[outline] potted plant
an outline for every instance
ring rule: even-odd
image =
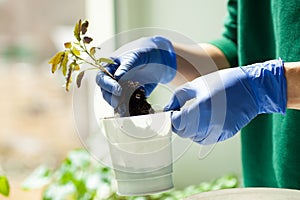
[[[169,112],[154,113],[154,110],[148,102],[146,97],[145,92],[138,82],[127,81],[123,82],[119,82],[122,87],[122,92],[119,103],[114,112],[118,111],[118,106],[126,105],[128,109],[124,116],[121,117],[105,118],[100,121],[100,125],[103,129],[103,131],[109,145],[112,163],[115,173],[118,185],[118,193],[124,195],[138,195],[164,191],[173,188],[172,175],[171,126]],[[78,72],[76,78],[76,83],[79,88],[86,71],[91,70],[101,70],[113,79],[116,78],[105,68],[116,63],[111,59],[102,57],[98,58],[96,54],[98,47],[88,47],[94,39],[86,35],[89,24],[88,21],[79,20],[76,24],[74,30],[75,42],[65,42],[65,50],[57,53],[49,62],[52,67],[52,72],[61,71],[66,81],[65,87],[68,92],[72,81],[74,72]]]

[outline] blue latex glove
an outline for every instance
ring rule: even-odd
[[[122,92],[122,88],[118,82],[129,80],[137,82],[144,87],[147,97],[151,93],[158,83],[162,83],[164,84],[170,82],[175,77],[177,65],[176,64],[176,55],[173,46],[169,40],[160,36],[153,37],[147,37],[136,40],[123,46],[118,50],[116,52],[117,56],[112,58],[117,64],[107,66],[106,69],[117,79],[114,80],[101,71],[98,72],[96,79],[96,83],[100,86],[103,97],[110,105],[116,108],[118,104],[119,98]]]
[[[190,138],[194,141],[203,144],[212,144],[229,138],[236,134],[240,129],[250,122],[253,118],[262,113],[285,113],[286,109],[286,80],[284,74],[283,61],[279,59],[247,66],[222,70],[205,76],[200,77],[184,85],[175,91],[174,95],[169,103],[164,110],[178,110],[189,100],[194,99],[194,102],[178,111],[174,111],[172,115],[172,125],[173,131],[182,137],[186,137]]]

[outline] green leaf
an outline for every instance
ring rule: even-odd
[[[238,186],[238,180],[236,176],[232,175],[228,175],[221,177],[216,180],[212,183],[212,190],[224,189],[229,188],[234,188]]]
[[[0,176],[0,194],[4,195],[5,196],[9,196],[10,190],[10,186],[8,180],[6,176]]]
[[[198,190],[201,191],[210,191],[212,187],[210,183],[204,182],[198,185]]]
[[[91,55],[95,55],[96,51],[96,47],[92,47],[91,49],[90,47],[90,53]]]
[[[77,48],[73,47],[72,46],[72,50],[71,50],[74,55],[79,56],[80,56],[80,52]]]
[[[75,179],[75,174],[76,176],[77,171],[74,167],[69,165],[65,163],[63,163],[57,171],[56,176],[57,174],[57,181],[55,182],[59,182],[61,184],[66,184]]]
[[[83,38],[83,42],[86,44],[89,44],[94,40],[90,37],[86,36]]]
[[[64,53],[62,50],[61,52],[57,52],[48,62],[48,64],[54,64],[52,63],[58,64],[58,62],[59,62],[61,57]]]
[[[97,60],[99,61],[97,62],[102,62],[110,64],[115,64],[115,63],[112,59],[106,58],[101,58]]]
[[[62,71],[63,75],[66,76],[67,72],[67,64],[69,59],[68,58],[69,53],[67,52],[65,52],[63,59],[61,63]]]
[[[59,52],[54,55],[49,61],[49,62],[47,63],[52,64],[52,68],[51,70],[53,74],[57,69],[57,65],[60,63],[61,63],[63,56],[65,52],[61,51],[63,52]]]
[[[74,185],[71,183],[63,184],[53,183],[44,191],[43,196],[43,200],[56,200],[71,199],[77,199],[74,197],[76,193],[76,189]]]
[[[199,193],[199,190],[198,190],[196,185],[189,185],[191,186],[186,187],[183,192],[184,192],[184,196],[190,196],[194,194]]]
[[[27,178],[25,180],[22,184],[22,188],[25,190],[27,190],[41,188],[50,183],[52,174],[51,170],[47,167],[45,166],[41,166],[39,167],[33,171],[33,173]]]
[[[89,153],[85,150],[81,149],[77,149],[70,152],[67,158],[70,162],[71,165],[82,168],[86,168],[90,165],[91,159],[91,157]]]
[[[81,19],[75,24],[74,30],[74,34],[75,38],[79,41],[81,40],[80,33],[81,28],[82,24]]]
[[[78,89],[79,88],[80,88],[82,80],[84,76],[85,71],[81,71],[78,75],[76,81]]]
[[[75,66],[74,64],[73,70],[76,71],[80,70],[80,65],[76,64]]]
[[[81,29],[81,33],[84,35],[87,31],[87,30],[89,23],[86,19],[82,24]]]

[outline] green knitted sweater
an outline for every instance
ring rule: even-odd
[[[260,62],[280,57],[286,62],[300,60],[300,0],[228,0],[228,15],[225,21],[224,27],[224,31],[221,38],[210,43],[221,49],[229,61],[232,67],[237,66],[242,66],[256,62]],[[244,186],[249,187],[276,187],[300,189],[300,111],[288,109],[285,115],[277,114],[266,114],[260,115],[250,122],[247,126],[243,128],[241,133],[243,174]]]

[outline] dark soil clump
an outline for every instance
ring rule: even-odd
[[[124,114],[122,114],[122,117],[137,116],[139,115],[152,114],[154,113],[154,110],[148,102],[145,94],[145,90],[143,88],[139,83],[130,81],[125,82],[119,84],[123,87],[123,92],[120,99],[119,105],[116,109],[115,112],[117,112],[119,107],[125,105],[126,110]]]

